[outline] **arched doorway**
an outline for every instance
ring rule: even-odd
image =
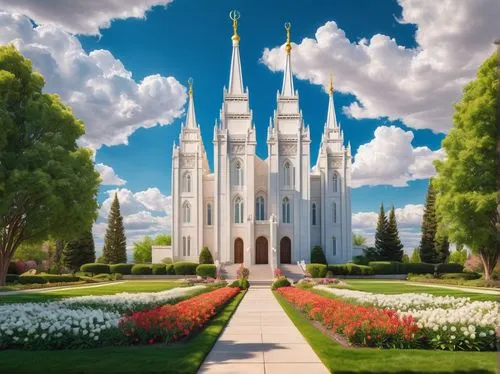
[[[243,263],[243,240],[240,238],[236,238],[234,244],[234,263]]]
[[[261,236],[256,239],[256,254],[255,263],[258,264],[268,264],[268,241],[265,237]]]
[[[291,262],[291,242],[290,238],[285,236],[281,239],[280,244],[280,263],[285,264],[290,264]]]

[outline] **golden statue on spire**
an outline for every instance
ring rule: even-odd
[[[188,80],[189,92],[189,96],[192,97],[193,93],[193,78],[190,77]]]
[[[290,22],[286,22],[284,26],[287,34],[287,39],[285,47],[287,53],[290,54],[292,47],[291,48],[290,37],[290,32],[291,26]]]
[[[332,96],[333,92],[333,74],[330,74],[329,90],[329,92]]]
[[[240,38],[237,32],[238,25],[238,21],[240,17],[240,12],[236,10],[231,10],[229,14],[229,18],[233,21],[233,27],[234,33],[232,37],[232,40],[236,42],[239,42]]]

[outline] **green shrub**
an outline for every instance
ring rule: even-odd
[[[108,281],[112,280],[111,274],[107,274],[103,273],[102,274],[98,274],[92,277],[92,279],[102,281]]]
[[[153,275],[166,275],[167,273],[166,264],[152,264],[151,266]]]
[[[240,286],[240,281],[238,280],[234,280],[230,285],[229,283],[229,287],[235,288],[239,288]]]
[[[176,275],[196,275],[196,269],[198,265],[197,263],[189,262],[178,262],[174,264],[174,267]]]
[[[449,273],[461,273],[463,272],[464,266],[460,264],[456,263],[441,263],[436,266],[436,271],[438,274]]]
[[[13,283],[18,282],[19,276],[20,275],[14,274],[7,274],[6,278],[6,282],[9,283]]]
[[[211,264],[201,264],[197,266],[196,271],[196,275],[206,278],[208,277],[215,278],[216,276],[216,266]]]
[[[199,258],[199,264],[214,264],[214,261],[211,253],[208,247],[205,246],[200,253]]]
[[[441,279],[456,279],[471,280],[478,279],[482,276],[478,273],[472,272],[462,272],[460,273],[445,273],[441,275],[440,276]]]
[[[152,267],[151,265],[143,264],[136,264],[132,267],[131,274],[134,275],[152,275]]]
[[[323,264],[313,263],[306,265],[306,271],[310,274],[312,278],[324,278],[326,275],[327,269],[327,265]]]
[[[366,256],[360,255],[356,256],[353,256],[352,261],[354,264],[361,265],[368,265],[369,261],[369,260]]]
[[[80,281],[80,279],[78,276],[66,275],[62,275],[42,274],[44,275],[39,275],[48,282],[51,283],[74,282]]]
[[[249,279],[243,278],[239,280],[239,285],[242,290],[245,290],[249,288],[250,286],[250,284],[248,280]]]
[[[167,264],[173,264],[173,262],[172,258],[168,257],[164,258],[161,261],[162,263]]]
[[[124,275],[130,275],[131,273],[132,268],[134,265],[135,264],[118,263],[120,264],[115,264],[109,265],[111,274],[112,273],[118,273]]]
[[[434,274],[435,270],[435,265],[426,263],[406,263],[408,264],[404,264],[405,271],[406,273],[421,274]]]
[[[373,275],[374,273],[373,269],[369,266],[353,264],[349,263],[350,264],[336,264],[328,265],[327,270],[331,272],[335,275]]]
[[[110,268],[108,264],[96,263],[87,263],[89,264],[85,264],[80,267],[80,271],[88,273],[97,274],[109,274],[110,272]]]
[[[346,266],[341,264],[333,264],[327,266],[327,272],[331,272],[334,276],[337,275],[347,275],[348,273]]]
[[[322,264],[327,265],[327,261],[323,250],[321,246],[314,246],[311,250],[311,257],[310,259],[311,263],[316,264]]]
[[[167,264],[166,267],[166,274],[169,275],[176,275],[174,265],[172,264]]]
[[[375,274],[405,274],[404,264],[400,262],[394,261],[371,261],[370,263],[369,261],[369,266],[373,268]]]
[[[274,290],[283,287],[288,287],[291,285],[290,283],[286,277],[282,276],[282,277],[275,279],[272,284],[272,290]]]
[[[114,273],[110,275],[111,279],[114,280],[121,280],[123,279],[123,275],[119,273]]]
[[[43,284],[47,283],[47,279],[46,281],[42,276],[36,275],[27,275],[23,276],[19,276],[18,281],[21,284]]]

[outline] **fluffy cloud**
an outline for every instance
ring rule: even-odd
[[[100,163],[95,165],[95,169],[100,173],[100,176],[102,180],[101,184],[104,185],[112,185],[121,186],[125,184],[126,180],[123,179],[118,176],[115,172],[113,168],[107,165]]]
[[[398,127],[392,126],[380,126],[375,130],[374,137],[369,143],[364,144],[359,147],[355,155],[352,170],[352,183],[353,187],[359,187],[365,185],[380,185],[407,186],[408,181],[419,179],[425,179],[431,177],[435,174],[435,169],[432,163],[435,159],[443,159],[445,154],[443,150],[432,151],[427,147],[413,147],[411,144],[414,136],[411,131],[405,131]]]
[[[293,49],[293,65],[296,76],[316,84],[326,85],[332,71],[336,77],[336,89],[356,96],[357,100],[343,110],[354,118],[373,118],[386,117],[392,120],[401,119],[407,125],[417,129],[429,128],[436,132],[446,132],[451,127],[452,103],[459,99],[463,86],[475,75],[476,69],[494,49],[493,42],[499,35],[500,4],[499,0],[448,0],[438,1],[416,0],[399,0],[402,10],[401,23],[415,24],[417,28],[415,37],[418,47],[411,49],[397,44],[396,40],[386,35],[376,34],[369,39],[363,39],[357,42],[349,40],[343,30],[333,21],[329,22],[318,28],[314,39],[306,38]],[[264,50],[262,61],[273,71],[283,70],[285,54],[282,46]]]
[[[145,18],[146,12],[156,5],[166,6],[174,0],[70,0],[46,0],[42,1],[36,0],[0,0],[0,9],[24,14],[31,18],[38,24],[56,24],[70,33],[78,34],[99,35],[99,29],[109,27],[112,20],[116,19],[137,18]]]
[[[0,12],[0,44],[12,43],[27,57],[32,60],[34,68],[42,73],[46,80],[45,92],[56,93],[60,95],[63,101],[72,108],[76,116],[84,121],[87,132],[81,140],[82,144],[97,149],[103,145],[127,144],[128,138],[133,132],[142,127],[147,128],[171,123],[174,119],[182,115],[187,96],[185,87],[173,77],[165,77],[158,74],[147,76],[140,82],[136,82],[120,60],[116,59],[109,50],[95,50],[89,53],[85,52],[77,38],[51,24],[34,26],[28,18],[22,15]]]

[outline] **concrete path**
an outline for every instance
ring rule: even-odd
[[[114,281],[112,282],[103,282],[98,284],[86,285],[63,286],[59,287],[53,287],[34,289],[30,289],[14,291],[10,291],[0,292],[0,296],[7,296],[19,294],[34,293],[47,293],[55,291],[81,289],[94,288],[106,286],[111,286],[121,284],[126,282],[122,281]]]
[[[486,288],[479,288],[465,287],[449,285],[441,284],[436,283],[436,284],[420,282],[413,282],[409,281],[404,283],[410,285],[427,287],[436,288],[442,288],[455,290],[473,293],[483,294],[496,295],[500,297],[500,290],[496,289]]]
[[[289,374],[300,373],[329,373],[315,353],[288,317],[276,300],[269,287],[251,287],[201,367],[198,373],[221,373],[270,374],[285,373]]]

